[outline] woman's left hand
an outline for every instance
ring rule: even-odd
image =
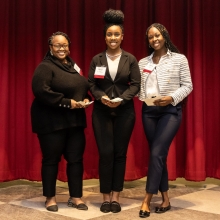
[[[82,102],[89,103],[89,98],[88,100],[87,98],[83,100],[84,101]]]
[[[83,102],[85,103],[89,103],[89,99],[84,99]],[[82,107],[85,108],[86,108],[90,105],[86,105],[84,106]]]
[[[121,100],[120,102],[112,102],[108,101],[107,104],[107,106],[111,108],[115,108],[117,107],[121,104]]]
[[[170,96],[165,96],[160,99],[155,100],[154,103],[156,106],[166,106],[172,103],[173,102],[173,98]]]

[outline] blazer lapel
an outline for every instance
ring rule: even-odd
[[[122,70],[126,62],[127,62],[128,56],[124,54],[123,50],[122,53],[119,63],[117,73],[115,77],[114,81],[117,80],[118,76],[119,77]],[[112,81],[113,81],[110,75],[108,65],[106,55],[104,51],[100,56],[100,63],[101,67],[102,65],[107,67],[106,70],[106,78],[107,78]]]
[[[106,66],[107,67],[108,66],[106,56],[104,51],[100,56],[100,62],[101,66]]]
[[[128,58],[127,55],[123,54],[125,53],[123,51],[119,62],[117,73],[115,79],[115,80],[119,77],[121,72],[123,68],[123,67],[127,61]]]

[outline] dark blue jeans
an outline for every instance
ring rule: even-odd
[[[152,106],[148,106],[143,102],[142,111],[142,120],[146,137],[147,138],[150,150],[150,157],[149,162],[147,179],[146,188],[146,192],[153,194],[157,194],[159,189],[160,192],[165,192],[169,189],[168,182],[167,159],[169,149],[170,145],[178,130],[179,129],[182,117],[182,110],[180,104],[176,106],[169,105],[164,107]]]

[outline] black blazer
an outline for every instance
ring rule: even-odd
[[[119,97],[123,99],[121,106],[133,99],[134,96],[139,92],[140,88],[140,72],[138,64],[136,58],[131,54],[123,50],[122,49],[122,54],[120,59],[118,68],[117,73],[113,81],[110,75],[105,51],[101,53],[94,56],[91,62],[90,67],[88,78],[89,83],[91,92],[95,99],[100,102],[102,96],[107,95],[111,99],[113,93],[115,97]],[[94,78],[94,75],[96,67],[100,67],[103,66],[107,67],[104,79]]]

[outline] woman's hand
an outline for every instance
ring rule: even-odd
[[[83,108],[86,106],[84,106],[72,99],[71,100],[71,109]]]
[[[115,108],[121,104],[121,100],[120,102],[111,102],[108,96],[102,96],[101,101],[104,105],[106,105],[111,108]],[[104,99],[103,97],[107,98],[109,100]]]
[[[85,98],[87,99],[84,99],[83,101],[86,105],[83,106],[83,108],[87,108],[89,105],[86,104],[89,103],[89,99]]]
[[[82,101],[85,103],[89,103],[89,98],[88,100],[87,98]]]
[[[166,106],[172,103],[173,102],[173,98],[170,96],[165,96],[160,99],[155,100],[154,103],[156,106]]]
[[[108,105],[110,108],[114,108],[118,107],[121,103],[121,101],[117,102],[109,102]]]
[[[107,101],[110,100],[108,96],[103,96],[101,97],[101,101],[104,105],[108,105],[106,104],[110,101]],[[106,99],[104,99],[105,97]],[[108,100],[106,100],[107,98]]]

